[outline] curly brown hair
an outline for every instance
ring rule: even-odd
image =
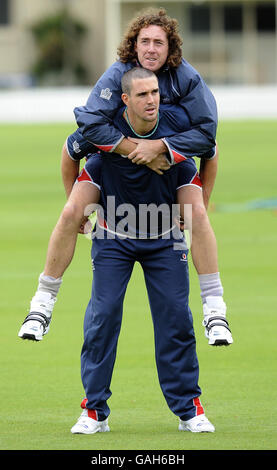
[[[157,9],[150,8],[142,12],[135,18],[131,21],[122,41],[117,50],[119,59],[122,63],[132,62],[136,62],[137,58],[135,47],[138,35],[141,29],[153,25],[160,26],[165,31],[168,40],[169,50],[167,60],[167,65],[174,68],[178,67],[182,60],[182,40],[178,31],[178,24],[177,20],[168,16],[165,9],[161,8]]]

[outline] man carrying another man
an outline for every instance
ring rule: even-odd
[[[190,65],[182,59],[176,21],[168,18],[163,10],[154,13],[143,15],[135,20],[130,27],[119,49],[120,58],[101,78],[94,88],[86,106],[75,110],[80,130],[68,139],[70,153],[73,159],[69,159],[68,153],[64,147],[62,168],[67,195],[71,193],[72,187],[79,172],[79,161],[74,158],[79,156],[80,145],[85,147],[81,133],[86,137],[87,152],[91,153],[94,146],[112,154],[127,155],[130,160],[140,166],[145,165],[157,172],[166,167],[160,155],[166,152],[169,156],[171,164],[178,165],[188,157],[205,155],[205,164],[201,166],[200,177],[203,184],[203,193],[206,206],[213,186],[217,164],[217,154],[213,159],[207,160],[215,153],[216,109],[214,98],[203,81]],[[190,126],[183,132],[157,139],[129,139],[113,125],[113,118],[121,102],[121,88],[120,83],[122,75],[137,65],[142,66],[154,72],[158,78],[162,103],[178,103],[183,112],[183,121],[189,120]],[[95,186],[93,195],[77,189],[72,193],[53,232],[50,240],[45,268],[39,279],[39,287],[31,303],[30,315],[26,319],[18,335],[23,338],[40,340],[48,331],[54,305],[61,282],[62,275],[72,259],[78,231],[84,215],[84,208],[89,204],[98,202],[99,192]],[[218,270],[216,240],[205,209],[202,193],[189,191],[184,187],[179,196],[180,205],[192,204],[192,258],[198,273],[203,303],[205,332],[210,344],[232,344],[232,339],[225,316],[226,308],[222,295],[223,291]]]
[[[156,362],[160,385],[169,408],[179,419],[179,429],[194,432],[214,432],[214,427],[206,417],[200,399],[201,391],[198,383],[199,371],[192,316],[189,306],[189,285],[187,255],[188,251],[183,234],[167,221],[175,219],[167,216],[172,211],[176,202],[176,192],[180,187],[192,185],[194,190],[201,192],[201,184],[194,161],[190,158],[172,167],[161,177],[144,165],[135,168],[130,159],[104,152],[90,157],[78,179],[76,185],[97,186],[101,189],[101,205],[104,211],[98,221],[92,245],[93,277],[91,297],[86,310],[84,325],[84,340],[81,355],[81,375],[86,397],[81,404],[83,412],[71,430],[72,434],[91,434],[109,431],[108,418],[110,411],[107,402],[111,394],[110,388],[122,318],[124,296],[135,262],[139,262],[143,269],[150,305],[154,328]],[[122,99],[127,108],[119,111],[115,118],[116,125],[126,135],[158,139],[168,125],[167,134],[170,135],[170,118],[165,114],[159,115],[159,90],[157,76],[151,71],[139,67],[130,69],[122,78]],[[152,205],[158,208],[165,205],[169,212],[162,212],[160,220],[153,226],[150,220],[142,226],[138,217],[141,204]],[[125,215],[126,210],[134,210],[127,231]],[[114,197],[114,211],[109,211],[109,197]],[[101,166],[101,173],[97,176],[97,161]]]

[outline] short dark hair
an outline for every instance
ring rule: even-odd
[[[136,62],[137,58],[137,54],[135,50],[135,47],[140,30],[151,25],[160,26],[165,32],[167,37],[169,48],[167,60],[167,64],[169,67],[176,68],[182,63],[182,40],[179,34],[179,28],[177,20],[168,16],[165,9],[161,8],[155,9],[154,7],[141,12],[138,16],[131,21],[121,43],[118,48],[118,56],[120,61],[124,63],[131,62]]]
[[[121,83],[122,92],[127,94],[130,95],[131,89],[131,85],[133,80],[138,79],[149,78],[154,77],[157,79],[155,73],[147,69],[140,67],[134,67],[128,71],[122,76]]]

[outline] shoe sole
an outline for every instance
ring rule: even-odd
[[[217,339],[213,341],[214,342],[209,341],[209,345],[214,346],[228,346],[232,344],[232,342],[228,342],[228,340],[224,339]]]
[[[214,430],[192,430],[188,428],[184,427],[180,427],[179,425],[179,431],[185,431],[195,433],[212,433],[216,431]]]
[[[27,333],[23,333],[23,335],[17,335],[24,340],[29,340],[38,342],[42,340],[42,337],[37,337],[33,334]]]
[[[78,431],[80,432],[72,431],[71,429],[71,433],[74,434],[80,434],[78,435],[83,434],[87,435],[90,434],[94,434],[98,432],[109,432],[110,430],[110,428],[108,427],[104,429],[98,429],[92,432],[86,431],[88,432],[84,431]]]

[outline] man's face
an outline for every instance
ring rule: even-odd
[[[152,77],[132,80],[130,95],[122,94],[123,102],[127,105],[128,109],[128,114],[133,120],[140,121],[144,121],[151,122],[156,120],[158,115],[160,98],[159,91],[158,81],[155,75]]]
[[[136,44],[135,49],[137,53],[138,59],[142,67],[150,70],[156,72],[164,65],[167,59],[169,46],[167,36],[164,30],[159,26],[153,25],[149,26],[141,29],[138,35]]]

